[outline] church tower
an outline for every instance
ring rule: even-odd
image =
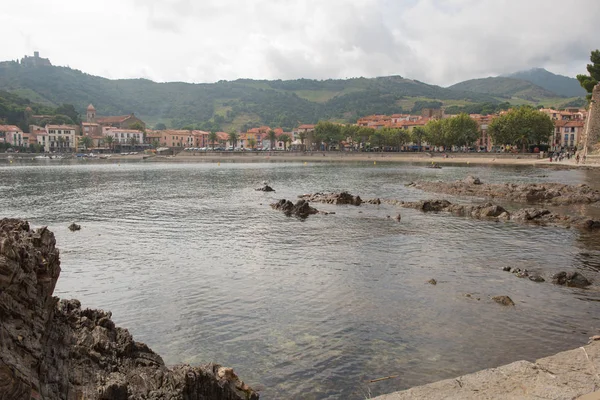
[[[90,105],[87,108],[87,121],[88,123],[92,123],[95,122],[96,116],[96,110],[92,104],[88,104]]]

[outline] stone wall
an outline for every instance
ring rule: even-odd
[[[60,271],[59,251],[53,234],[46,228],[32,230],[26,221],[3,218],[0,222],[0,400],[60,399],[69,400],[95,399],[114,400],[162,399],[167,400],[258,400],[259,396],[235,375],[232,369],[213,364],[196,367],[185,365],[167,368],[161,357],[144,344],[135,341],[126,329],[116,327],[108,311],[83,309],[78,300],[61,300],[52,296]]]
[[[600,84],[598,84],[593,88],[592,98],[589,109],[588,117],[586,123],[584,132],[582,136],[582,145],[581,156],[586,156],[599,150],[597,145],[600,140]]]

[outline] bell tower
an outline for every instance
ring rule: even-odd
[[[88,123],[92,123],[95,122],[96,114],[96,110],[92,104],[88,104],[90,105],[87,108],[87,121]]]

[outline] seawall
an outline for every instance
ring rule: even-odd
[[[593,341],[586,346],[540,359],[534,362],[519,361],[500,367],[483,370],[478,372],[417,387],[402,391],[376,397],[374,400],[406,400],[410,399],[429,400],[480,400],[491,399],[538,400],[542,399],[555,400],[600,400],[600,341]]]

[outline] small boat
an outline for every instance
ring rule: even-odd
[[[433,164],[427,166],[426,168],[436,169],[440,169],[442,168],[439,164],[435,163],[431,163]]]
[[[52,158],[46,155],[40,155],[33,158],[38,159],[49,159]]]

